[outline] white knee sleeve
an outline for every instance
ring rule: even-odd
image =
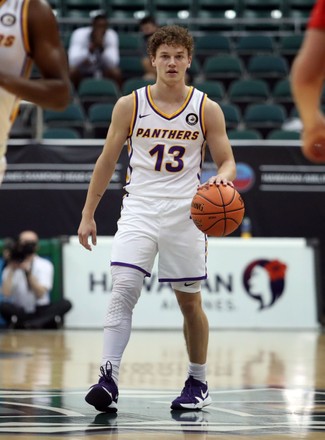
[[[120,266],[112,266],[111,269],[113,285],[112,292],[110,296],[104,327],[114,327],[119,325],[123,319],[131,319],[131,318],[134,307],[138,300],[142,290],[144,275],[143,273],[137,270]]]
[[[187,282],[172,282],[171,285],[173,289],[174,290],[175,290],[183,292],[194,293],[200,292],[201,286],[201,281],[189,281]]]

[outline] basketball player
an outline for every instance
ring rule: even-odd
[[[317,154],[317,150],[313,151],[312,146],[317,140],[322,139],[324,143],[323,147],[324,151],[319,151],[319,159],[325,163],[325,119],[324,112],[320,109],[321,97],[324,83],[325,73],[325,0],[318,0],[315,4],[310,17],[302,46],[298,54],[293,63],[291,74],[291,80],[293,96],[302,121],[304,130],[302,135],[303,151],[305,155],[313,160]]]
[[[62,110],[69,102],[70,90],[67,63],[65,53],[60,41],[57,23],[51,8],[44,0],[0,0],[0,133],[0,185],[2,181],[6,166],[5,156],[7,145],[8,136],[18,110],[19,102],[22,99],[32,102],[38,105],[56,110]],[[30,81],[29,77],[33,61],[36,64],[43,78]]]
[[[188,377],[181,393],[171,404],[172,409],[200,409],[211,403],[206,378],[206,368],[208,337],[208,321],[201,304],[200,281],[206,278],[206,237],[196,227],[190,217],[191,200],[200,184],[200,174],[206,141],[218,169],[218,174],[210,178],[204,185],[225,185],[235,179],[236,167],[232,151],[225,129],[224,116],[218,104],[212,101],[203,93],[185,84],[185,74],[191,63],[193,48],[193,39],[185,28],[177,26],[167,26],[155,31],[149,43],[149,52],[151,60],[157,71],[156,83],[119,99],[115,106],[103,151],[97,161],[90,184],[78,232],[80,243],[90,251],[89,236],[96,245],[96,224],[94,218],[95,211],[108,185],[125,141],[127,141],[130,160],[126,186],[127,192],[112,249],[111,266],[113,287],[104,324],[103,355],[99,383],[91,387],[85,400],[101,412],[117,412],[119,368],[123,352],[128,342],[131,330],[132,311],[139,297],[145,276],[150,276],[155,256],[159,253],[159,281],[171,283],[184,318],[184,333],[189,359]]]

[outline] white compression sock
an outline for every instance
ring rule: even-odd
[[[188,375],[193,377],[195,379],[200,381],[204,383],[206,383],[206,364],[200,364],[189,362],[188,373]]]

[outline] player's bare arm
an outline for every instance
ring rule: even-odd
[[[206,139],[212,158],[217,166],[218,170],[218,174],[216,176],[212,176],[205,184],[218,184],[231,185],[236,176],[236,166],[232,150],[226,131],[225,121],[223,113],[219,105],[208,98],[205,107],[205,117]]]
[[[301,118],[304,125],[304,130],[313,130],[318,125],[324,122],[321,117],[319,107],[319,101],[325,77],[325,60],[323,52],[325,43],[325,31],[316,29],[311,29],[306,32],[303,44],[298,54],[293,63],[291,74],[291,80],[293,96]]]
[[[132,94],[119,99],[114,108],[112,115],[112,119],[108,131],[103,150],[96,163],[90,183],[84,208],[82,212],[82,219],[78,231],[79,241],[87,250],[91,250],[91,247],[87,238],[91,236],[92,244],[96,245],[96,224],[94,218],[95,211],[110,181],[115,169],[116,164],[126,140],[129,134],[133,111],[134,104]]]
[[[42,0],[30,0],[28,15],[28,30],[30,50],[30,55],[37,66],[42,76],[42,79],[32,80],[6,74],[0,69],[0,86],[4,88],[9,92],[16,95],[20,98],[29,101],[46,108],[50,108],[56,110],[62,110],[68,105],[70,98],[70,85],[68,73],[67,57],[60,41],[57,21],[50,6]]]

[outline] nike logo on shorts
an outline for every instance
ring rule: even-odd
[[[143,115],[139,114],[139,118],[143,118],[148,116],[151,114],[147,114]]]
[[[196,282],[197,281],[193,282],[189,282],[191,283],[186,282],[185,281],[184,286],[186,286],[186,287],[194,285]]]

